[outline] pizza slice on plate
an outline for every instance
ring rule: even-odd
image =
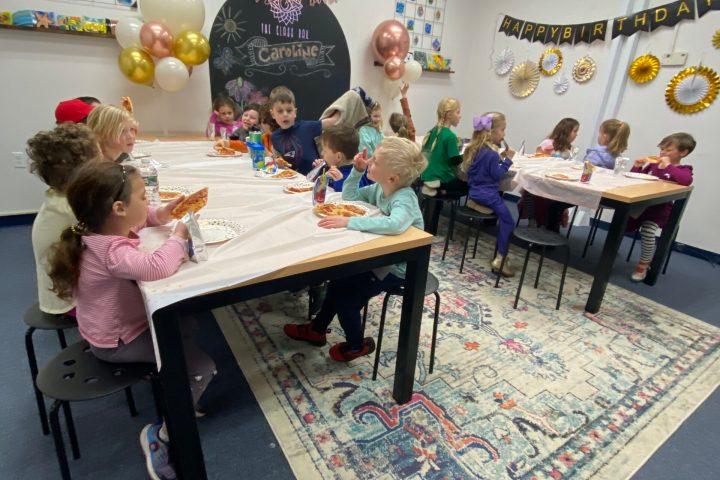
[[[208,201],[208,187],[205,187],[188,196],[172,210],[171,217],[178,219],[182,218],[191,209],[195,214],[206,205]]]
[[[228,148],[221,145],[215,145],[214,148],[218,155],[225,156],[235,156],[235,152],[232,148]]]

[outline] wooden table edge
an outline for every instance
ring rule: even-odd
[[[602,193],[602,197],[608,199],[628,203],[637,202],[679,193],[688,192],[692,190],[693,186],[685,186],[660,180],[658,181],[650,182],[613,188]]]

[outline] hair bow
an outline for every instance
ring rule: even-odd
[[[491,130],[492,126],[492,117],[489,115],[485,115],[478,117],[473,117],[473,126],[475,131]]]

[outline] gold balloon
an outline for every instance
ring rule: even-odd
[[[130,80],[136,83],[146,85],[151,85],[153,81],[155,67],[154,62],[151,56],[141,48],[133,47],[122,49],[118,59],[118,65],[122,73]]]
[[[198,65],[203,63],[209,58],[211,49],[208,40],[202,33],[194,31],[184,31],[176,37],[174,46],[175,48],[175,57],[187,65]]]

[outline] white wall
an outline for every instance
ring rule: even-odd
[[[594,143],[596,135],[594,124],[600,98],[607,87],[607,70],[612,41],[563,48],[566,76],[575,60],[589,52],[598,64],[597,76],[583,86],[571,81],[569,92],[559,97],[552,92],[552,78],[542,78],[537,91],[527,99],[517,100],[507,90],[507,77],[497,77],[489,67],[494,38],[496,52],[509,45],[519,62],[528,57],[537,61],[544,47],[495,33],[498,16],[504,12],[514,17],[548,23],[582,23],[643,9],[644,1],[614,0],[593,3],[564,0],[530,2],[519,0],[448,0],[444,38],[443,54],[453,59],[454,74],[425,72],[408,94],[419,133],[433,126],[438,99],[454,95],[463,101],[463,119],[457,133],[470,136],[472,115],[489,110],[503,111],[509,118],[508,139],[516,147],[524,139],[530,147],[543,139],[562,116],[573,116],[582,123],[577,143],[582,149]],[[117,102],[122,95],[133,96],[137,116],[144,131],[203,131],[210,108],[208,64],[196,67],[187,89],[173,95],[126,82],[115,65],[119,48],[113,40],[0,30],[0,119],[0,215],[36,211],[41,202],[43,185],[25,170],[13,168],[12,151],[24,150],[25,140],[39,130],[53,127],[53,110],[59,100],[90,94],[108,103]],[[710,178],[719,178],[720,167],[710,161],[710,151],[720,151],[720,140],[716,134],[720,110],[718,103],[694,117],[677,115],[666,107],[663,96],[664,86],[678,68],[665,68],[651,84],[640,88],[629,82],[617,117],[629,122],[632,128],[629,155],[636,156],[655,152],[658,140],[667,133],[683,129],[695,135],[700,145],[687,161],[696,167],[696,186],[680,231],[679,242],[720,253],[720,222],[710,222],[702,215],[702,205],[717,203],[718,196],[709,184]],[[340,0],[331,6],[345,33],[351,58],[351,85],[362,85],[383,104],[385,117],[400,106],[382,93],[382,69],[374,66],[368,40],[377,23],[393,16],[393,0]],[[712,11],[700,20],[680,24],[677,47],[691,52],[690,63],[696,62],[698,49],[705,50],[705,63],[718,70],[718,51],[711,48],[710,39],[720,13]],[[127,10],[95,8],[66,2],[34,0],[32,7],[70,14],[94,14],[117,18]],[[673,29],[652,33],[653,52],[670,48]],[[206,0],[205,34],[224,0]],[[2,9],[13,10],[27,8],[25,0],[3,0]],[[639,52],[647,48],[641,38]],[[650,7],[667,2],[650,1]]]

